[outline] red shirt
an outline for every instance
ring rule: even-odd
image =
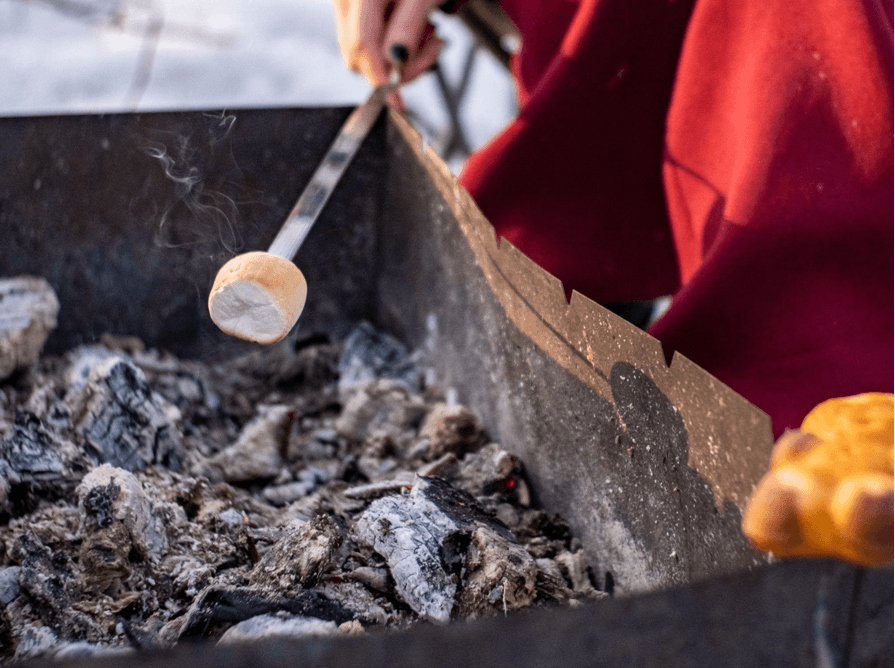
[[[827,398],[871,391],[893,392],[893,119],[892,6],[869,0],[506,0],[502,3],[523,34],[523,49],[514,64],[522,106],[517,120],[470,159],[461,181],[501,235],[573,289],[601,302],[674,295],[671,309],[650,329],[668,353],[678,350],[771,415],[776,433],[799,424],[809,409]]]

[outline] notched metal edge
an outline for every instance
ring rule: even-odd
[[[626,360],[650,376],[678,410],[689,435],[688,465],[710,482],[718,509],[731,502],[742,512],[754,487],[766,471],[774,441],[769,416],[715,377],[676,351],[670,365],[666,364],[661,342],[576,291],[567,303],[562,283],[505,239],[498,240],[494,230],[456,178],[407,121],[393,111],[389,118],[443,193],[489,283],[511,322],[528,338],[570,372],[605,397],[612,399],[607,379],[613,365]]]

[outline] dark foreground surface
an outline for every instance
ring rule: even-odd
[[[511,666],[515,668],[565,666],[802,666],[847,667],[892,665],[892,610],[893,570],[864,570],[833,562],[799,562],[779,565],[686,588],[625,599],[599,602],[574,610],[535,611],[510,617],[442,627],[419,628],[395,634],[371,634],[365,637],[301,642],[270,642],[245,646],[215,647],[199,644],[181,647],[171,652],[138,654],[91,661],[72,661],[53,665],[103,668],[127,664],[133,668],[193,668],[380,667]]]

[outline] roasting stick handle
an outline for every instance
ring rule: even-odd
[[[335,139],[267,251],[288,260],[293,259],[363,141],[378,118],[388,96],[399,87],[401,79],[401,66],[406,58],[406,50],[395,45],[392,49],[392,66],[389,82],[376,87],[368,99],[351,113]]]

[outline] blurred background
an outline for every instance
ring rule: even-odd
[[[346,68],[339,53],[332,0],[0,0],[0,116],[163,110],[356,105],[371,92],[366,81]],[[513,85],[500,51],[470,27],[470,17],[445,16],[437,12],[432,16],[441,37],[447,41],[436,72],[428,73],[404,89],[408,116],[427,140],[445,159],[457,173],[469,151],[483,144],[510,120],[516,111]],[[506,39],[499,45],[508,52],[519,46]]]

